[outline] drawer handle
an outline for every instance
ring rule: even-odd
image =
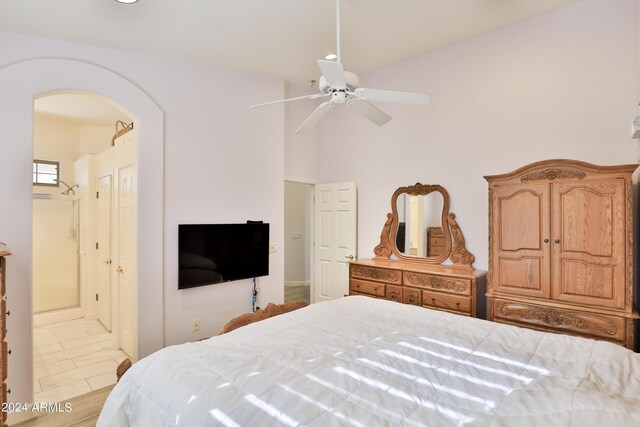
[[[373,291],[374,290],[375,293],[378,289],[377,287],[374,287]]]
[[[436,302],[436,298],[431,298],[432,302],[435,303]]]
[[[10,349],[8,349],[7,354],[10,355],[12,354],[12,350]]]
[[[457,302],[455,303],[458,308],[460,306],[460,302]]]

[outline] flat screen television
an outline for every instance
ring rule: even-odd
[[[179,269],[178,288],[182,289],[218,283],[269,275],[269,223],[255,223],[239,224],[179,224]]]

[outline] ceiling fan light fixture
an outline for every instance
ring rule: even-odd
[[[302,132],[317,124],[324,115],[335,105],[344,104],[353,111],[379,126],[384,125],[392,118],[369,101],[393,102],[397,103],[424,106],[429,105],[429,95],[422,93],[404,92],[363,88],[359,86],[359,79],[356,74],[344,70],[341,58],[340,39],[340,0],[336,0],[336,49],[335,53],[330,52],[321,60],[316,61],[320,69],[321,73],[318,83],[319,94],[313,94],[253,105],[249,108],[254,108],[306,99],[331,98],[319,105],[295,132],[297,134]]]
[[[132,4],[137,2],[139,0],[115,0],[119,3],[126,4]]]

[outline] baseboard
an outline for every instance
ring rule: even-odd
[[[310,282],[308,281],[286,281],[284,285],[286,286],[284,287],[291,286],[310,286]]]
[[[38,314],[34,314],[33,319],[33,323],[34,327],[39,326],[71,320],[83,318],[85,317],[84,312],[82,308],[73,308],[59,311],[42,313]]]

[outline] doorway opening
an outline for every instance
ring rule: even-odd
[[[285,232],[284,247],[284,269],[285,273],[284,302],[301,301],[312,302],[311,277],[313,277],[313,256],[312,252],[313,244],[313,218],[314,184],[291,181],[285,181],[284,206],[284,228]]]
[[[137,359],[136,266],[136,136],[135,129],[123,133],[124,126],[136,122],[125,109],[100,96],[87,93],[72,92],[46,95],[34,100],[33,173],[33,248],[34,402],[57,402],[114,384],[116,367],[125,357]]]

